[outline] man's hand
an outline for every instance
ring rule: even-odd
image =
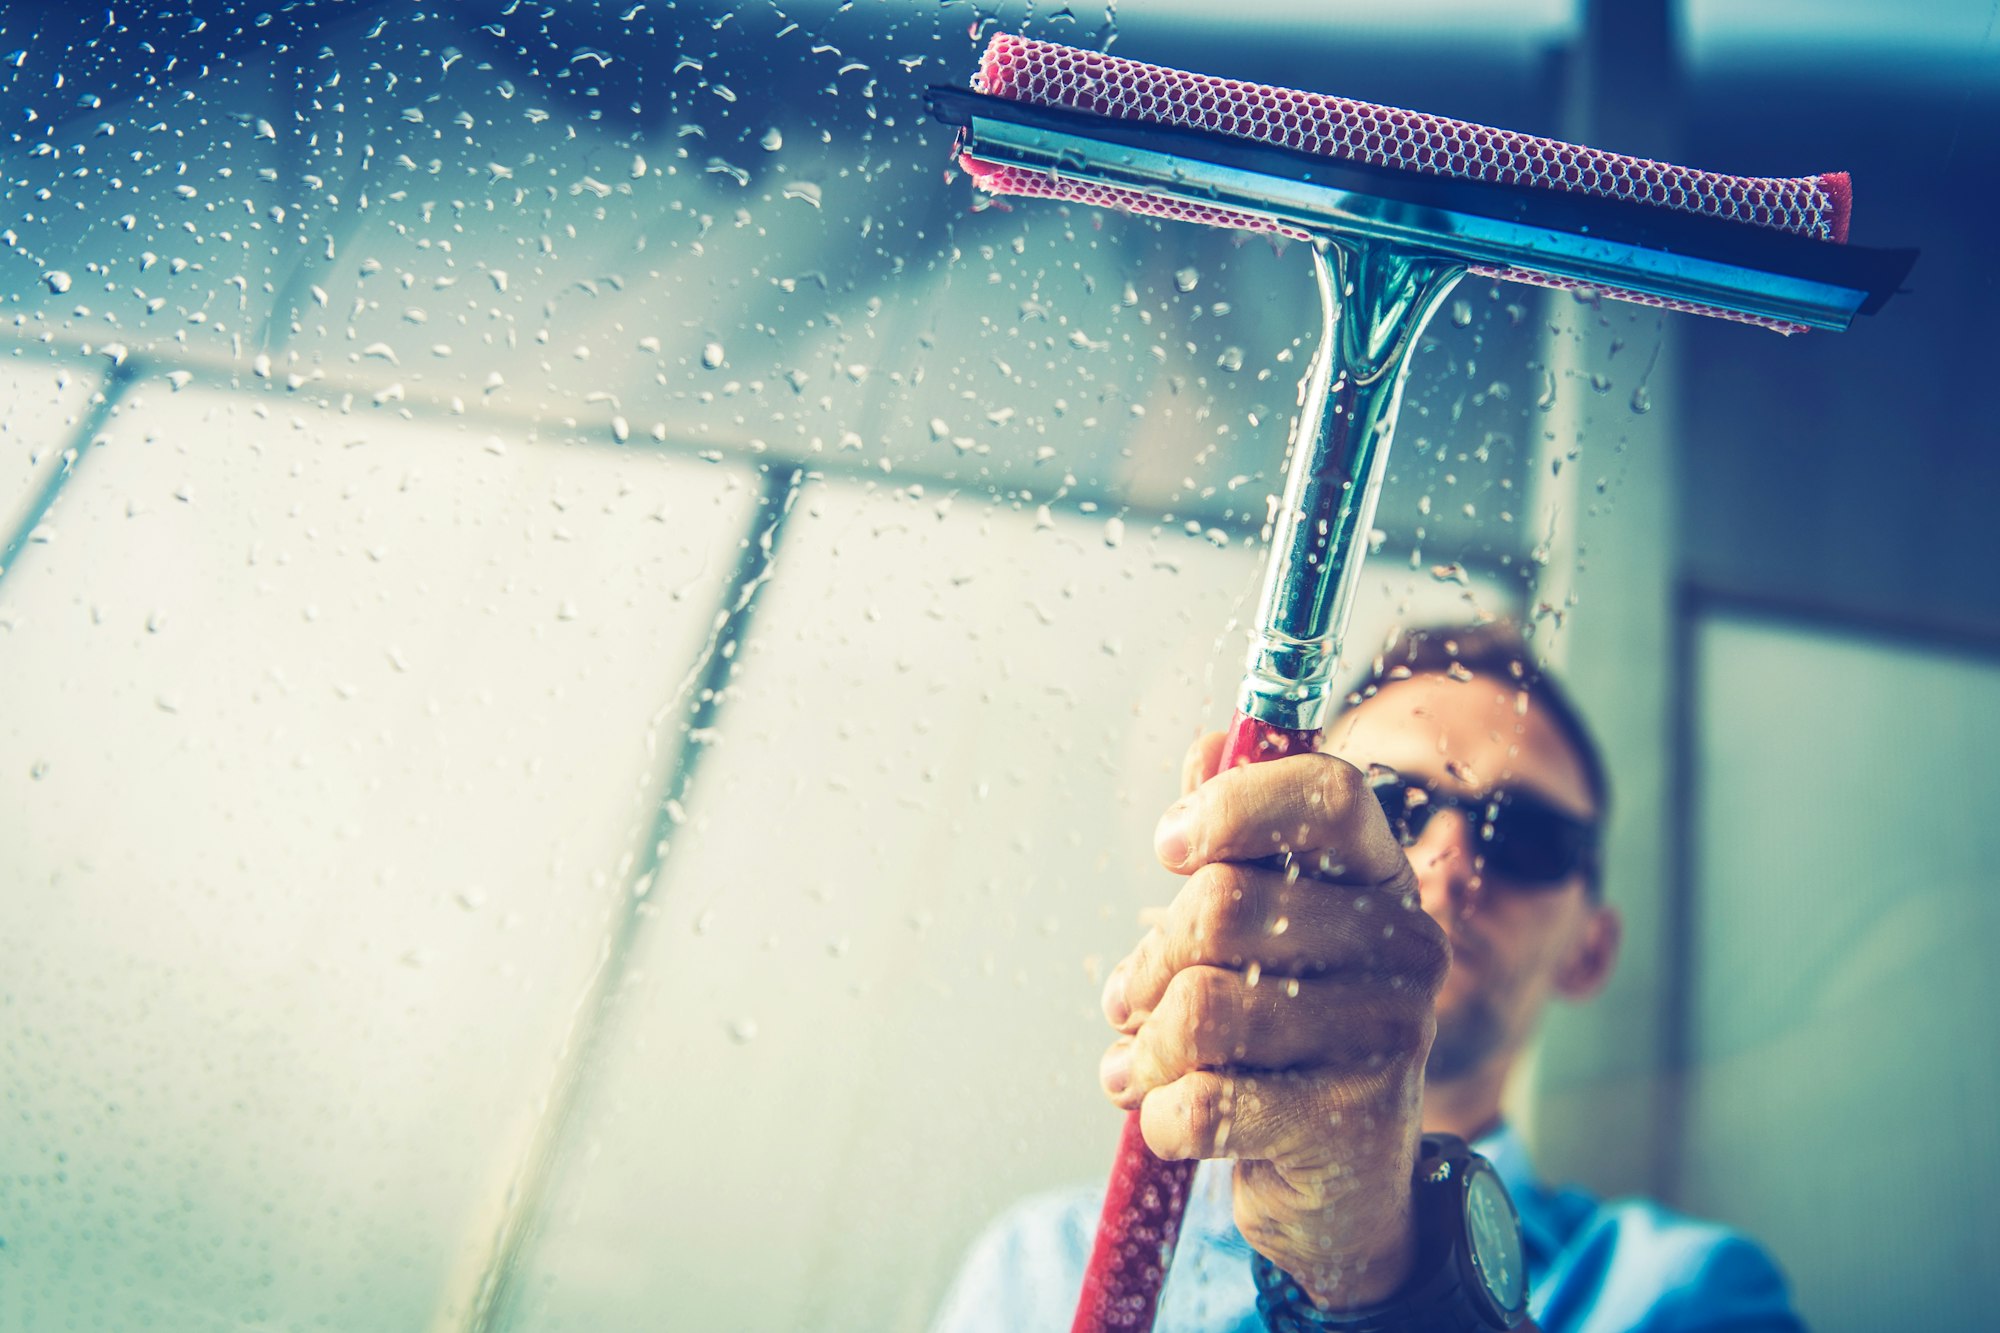
[[[1163,816],[1156,837],[1159,860],[1187,880],[1164,918],[1112,972],[1104,991],[1105,1015],[1120,1034],[1100,1066],[1106,1093],[1121,1107],[1141,1106],[1145,1141],[1163,1159],[1235,1158],[1234,1215],[1246,1240],[1326,1304],[1344,1309],[1386,1299],[1405,1281],[1415,1255],[1410,1176],[1420,1135],[1424,1063],[1435,1028],[1434,1000],[1450,965],[1445,934],[1417,904],[1415,876],[1358,769],[1327,754],[1301,755],[1216,773],[1223,743],[1219,733],[1202,738],[1188,753],[1183,798]]]

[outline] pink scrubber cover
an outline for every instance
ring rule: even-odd
[[[1564,142],[1326,95],[1199,75],[1001,33],[989,41],[976,84],[978,90],[1004,99],[1130,121],[1204,130],[1339,159],[1448,177],[1567,191],[1693,213],[1837,242],[1846,240],[1851,195],[1844,173],[1784,180],[1728,176],[1619,155]],[[1043,172],[998,165],[965,154],[960,162],[990,192],[1071,199],[1156,216],[1305,237],[1304,233],[1270,219],[1154,197],[1141,191],[1059,180]],[[1605,295],[1793,331],[1796,325],[1637,294],[1605,290]],[[1586,285],[1525,270],[1475,267],[1473,272],[1546,286],[1577,288]]]

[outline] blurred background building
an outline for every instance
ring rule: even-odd
[[[0,20],[0,1329],[920,1329],[969,1237],[1011,1199],[1102,1171],[1118,1124],[1096,1090],[1097,978],[1173,888],[1146,853],[1188,739],[1225,719],[1260,567],[1258,542],[1317,314],[1304,254],[1264,240],[972,194],[920,104],[924,85],[963,82],[996,27],[1209,72],[1348,94],[1745,174],[1854,173],[1857,242],[1923,248],[1910,290],[1850,334],[1794,337],[1473,281],[1418,352],[1349,663],[1360,669],[1397,620],[1518,616],[1600,724],[1614,769],[1610,891],[1630,920],[1628,958],[1607,998],[1559,1017],[1516,1104],[1547,1176],[1648,1193],[1750,1229],[1778,1254],[1818,1330],[1979,1329],[2000,1221],[1994,824],[1983,809],[2000,725],[1991,229],[2000,165],[2000,38],[1990,1],[1662,0],[892,3],[887,0],[63,5],[6,2]]]

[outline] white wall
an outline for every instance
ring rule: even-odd
[[[2000,923],[1992,876],[2000,842],[1983,773],[2000,743],[2000,660],[1718,608],[1699,623],[1690,1062],[1681,1194],[1689,1208],[1730,1217],[1767,1242],[1795,1282],[1802,1313],[1822,1333],[1904,1328],[1967,1331],[1992,1327],[1986,1279],[2000,1244],[2000,1169],[1990,1118],[2000,1091],[1992,1028],[2000,993],[1990,954]]]

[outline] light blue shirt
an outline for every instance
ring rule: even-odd
[[[1575,1190],[1548,1190],[1536,1180],[1524,1143],[1505,1126],[1474,1145],[1497,1169],[1520,1213],[1531,1288],[1530,1312],[1544,1333],[1804,1333],[1779,1272],[1761,1247],[1725,1227],[1686,1218],[1642,1199],[1604,1203]],[[940,1311],[935,1333],[1065,1333],[1070,1327],[1099,1212],[1101,1188],[1042,1195],[1010,1209],[975,1243]],[[1249,1248],[1232,1221],[1230,1164],[1216,1161],[1199,1168],[1155,1333],[1262,1333],[1250,1271]]]

